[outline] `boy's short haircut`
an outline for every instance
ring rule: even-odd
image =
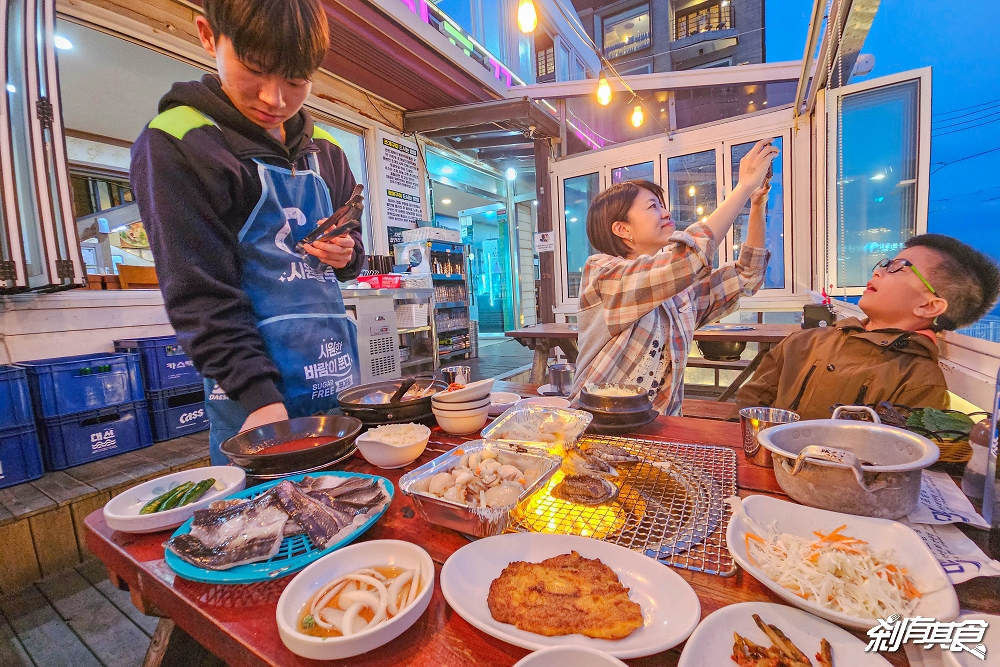
[[[226,36],[232,43],[236,56],[241,62],[258,68],[265,73],[281,75],[288,79],[309,79],[320,66],[329,46],[329,28],[325,11],[320,0],[204,0],[203,10],[215,36]]]
[[[928,279],[940,296],[948,301],[946,313],[938,318],[935,330],[953,330],[973,323],[982,317],[995,305],[1000,294],[1000,270],[990,257],[953,237],[939,234],[925,234],[909,238],[904,244],[906,248],[925,247],[937,252],[941,261],[930,273]]]
[[[598,195],[590,205],[586,223],[587,236],[591,246],[602,253],[624,258],[628,257],[630,250],[622,238],[613,233],[612,226],[615,221],[628,221],[628,212],[642,190],[647,190],[656,196],[665,207],[663,187],[649,181],[636,179],[626,181],[613,185]]]

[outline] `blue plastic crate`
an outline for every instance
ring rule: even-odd
[[[204,384],[199,384],[156,392],[152,391],[148,394],[150,422],[152,427],[153,441],[158,442],[209,429],[209,419],[205,409]]]
[[[122,340],[114,341],[115,351],[140,353],[142,362],[142,374],[146,391],[160,391],[170,388],[186,386],[202,382],[202,378],[195,368],[190,358],[184,353],[175,336],[154,337]]]
[[[123,405],[40,421],[38,425],[38,431],[45,467],[49,470],[60,470],[149,446],[153,444],[146,401],[140,401]]]
[[[39,478],[44,474],[39,442],[34,423],[7,429],[0,430],[0,488],[4,488]]]
[[[126,353],[96,353],[94,354],[20,362],[16,364],[25,369],[31,393],[36,419],[46,419],[80,413],[145,400],[141,380],[139,355]]]
[[[29,425],[34,426],[34,420],[27,380],[24,369],[14,366],[0,366],[0,429],[9,429],[19,426]]]

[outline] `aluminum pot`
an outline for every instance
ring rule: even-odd
[[[341,411],[345,414],[356,418],[366,425],[379,425],[403,421],[415,421],[427,418],[431,413],[431,396],[392,403],[377,404],[361,402],[363,398],[374,392],[394,393],[404,380],[398,379],[372,383],[349,388],[340,392],[337,397]],[[442,391],[447,388],[447,384],[439,380],[425,377],[417,379],[416,386],[423,388],[433,384],[437,391]]]
[[[809,506],[856,515],[895,519],[908,515],[918,504],[922,471],[939,459],[939,448],[928,439],[900,428],[883,425],[874,410],[865,406],[841,406],[836,409],[831,420],[802,421],[770,427],[757,434],[760,444],[772,453],[774,470],[779,486],[794,500]],[[875,423],[837,419],[842,412],[867,410]]]

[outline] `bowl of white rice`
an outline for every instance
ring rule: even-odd
[[[428,442],[431,431],[428,427],[420,424],[409,423],[384,425],[371,429],[357,438],[355,443],[365,460],[379,468],[388,469],[403,467],[415,461],[423,452]]]

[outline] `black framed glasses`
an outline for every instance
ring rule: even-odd
[[[936,295],[936,291],[927,280],[911,262],[904,258],[899,258],[891,259],[887,258],[878,262],[872,269],[872,274],[879,268],[885,269],[886,273],[896,273],[907,267],[919,278],[932,294]]]

